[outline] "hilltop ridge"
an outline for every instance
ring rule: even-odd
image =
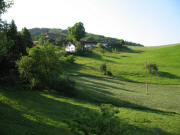
[[[49,33],[58,34],[60,39],[61,37],[61,35],[66,35],[67,37],[67,33],[68,33],[66,29],[65,30],[56,28],[31,28],[33,29],[29,29],[30,33],[31,33],[32,39],[36,41],[39,40],[41,34]],[[118,44],[122,39],[115,38],[103,36],[104,35],[99,35],[90,33],[86,33],[85,37],[80,40],[85,41],[97,41],[95,42],[105,41],[109,42],[111,44]],[[128,41],[125,41],[125,45],[132,46],[144,46],[141,44]]]

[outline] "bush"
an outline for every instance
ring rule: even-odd
[[[34,47],[28,50],[28,56],[25,56],[21,57],[21,59],[16,62],[18,67],[18,70],[20,74],[20,77],[27,83],[30,88],[35,88],[42,89],[46,88],[55,89],[59,91],[61,90],[63,91],[66,89],[71,89],[73,86],[68,79],[64,78],[62,74],[63,74],[63,70],[60,57],[61,57],[61,55],[55,46],[51,44],[45,44],[45,45],[37,47]]]
[[[109,104],[103,104],[100,106],[101,112],[101,114],[97,120],[96,130],[96,134],[101,135],[110,135],[110,134],[114,135],[118,134],[117,135],[121,133],[120,125],[121,125],[119,118],[115,115],[120,112],[119,111],[119,110],[111,105]]]
[[[103,74],[104,72],[104,75],[106,75],[107,67],[105,63],[104,63],[100,65],[100,70]]]
[[[107,70],[106,75],[111,76],[113,76],[112,72],[110,71],[108,71]]]
[[[75,87],[75,82],[71,80],[67,77],[63,76],[59,77],[59,78],[52,81],[50,88],[55,90],[59,92],[64,95],[73,96],[75,96],[76,92],[75,94],[75,89],[74,85]]]
[[[75,59],[76,58],[72,55],[69,55],[66,57],[66,61],[70,63],[74,63]]]
[[[102,48],[102,44],[101,43],[97,43],[97,47],[100,48]]]
[[[148,71],[152,74],[154,74],[158,72],[158,66],[156,64],[152,63],[148,64],[147,67]]]
[[[107,104],[104,104],[100,106],[100,113],[94,113],[88,112],[90,113],[85,113],[79,114],[79,116],[73,122],[69,123],[71,130],[74,134],[81,135],[119,135],[127,131],[129,129],[122,124],[120,120],[116,115],[118,112],[119,114],[119,110],[111,105]]]
[[[107,65],[104,63],[100,65],[100,71],[105,75],[109,76],[113,76],[112,72],[111,71],[107,71]]]

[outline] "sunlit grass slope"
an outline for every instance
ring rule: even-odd
[[[0,88],[0,134],[5,135],[37,135],[41,134],[46,135],[69,135],[73,134],[72,129],[77,128],[78,130],[78,122],[81,117],[86,117],[89,115],[96,115],[99,111],[99,104],[104,103],[111,103],[117,106],[120,111],[117,115],[121,120],[125,127],[129,127],[128,134],[131,135],[150,135],[154,134],[163,135],[179,135],[180,131],[180,115],[178,114],[160,111],[157,110],[139,106],[123,101],[118,98],[114,98],[105,94],[105,95],[101,93],[92,91],[88,89],[87,90],[81,89],[78,94],[75,98],[71,98],[59,96],[53,92],[24,91],[17,90],[4,88]],[[113,91],[111,92],[115,94],[117,92]]]
[[[179,82],[180,72],[179,68],[180,66],[180,45],[170,45],[172,46],[154,47],[132,47],[123,51],[110,53],[107,50],[103,56],[101,51],[95,48],[93,54],[88,57],[77,57],[75,64],[67,66],[66,71],[76,83],[76,94],[73,98],[62,96],[53,91],[38,91],[22,90],[19,88],[4,87],[0,86],[0,135],[77,135],[73,132],[76,130],[80,133],[78,135],[84,135],[80,128],[82,126],[88,127],[87,123],[80,123],[81,118],[87,118],[91,115],[97,116],[100,112],[100,104],[111,104],[117,107],[120,112],[116,115],[120,118],[122,125],[127,128],[127,132],[121,135],[146,135],[180,135],[180,80]],[[150,62],[158,64],[159,70],[158,75],[149,76],[149,82],[154,84],[149,84],[149,91],[146,95],[145,83],[138,83],[145,81],[144,66],[146,59]],[[104,76],[99,70],[99,67],[102,63],[106,63],[109,70],[113,73],[113,77]]]
[[[146,89],[146,85],[142,83],[137,83],[121,81],[113,79],[104,78],[98,77],[88,77],[85,76],[81,77],[73,77],[76,82],[77,87],[81,88],[85,91],[90,91],[105,95],[110,98],[115,98],[118,100],[122,100],[126,106],[133,104],[134,104],[146,107],[153,109],[157,109],[159,110],[175,112],[180,113],[180,85],[165,85],[149,84],[148,89],[148,93],[147,95]]]
[[[146,59],[148,63],[154,63],[158,65],[159,70],[158,74],[154,75],[148,75],[148,79],[150,83],[165,84],[180,84],[180,44],[176,44],[178,45],[173,45],[158,47],[131,47],[128,49],[123,49],[123,50],[119,52],[113,53],[106,51],[103,55],[100,50],[101,49],[94,49],[94,53],[91,55],[87,57],[79,57],[75,60],[78,65],[75,66],[75,70],[72,67],[72,72],[74,75],[74,71],[77,71],[76,74],[87,74],[91,75],[102,76],[102,75],[99,70],[99,68],[102,63],[106,63],[109,70],[113,73],[114,77],[121,79],[121,80],[139,82],[145,82],[146,78],[145,77],[145,67]]]

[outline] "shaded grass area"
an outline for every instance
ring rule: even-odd
[[[94,121],[89,121],[95,119],[100,115],[99,105],[103,103],[109,103],[113,104],[118,107],[120,111],[117,115],[122,124],[120,127],[123,129],[122,134],[127,135],[145,135],[143,134],[150,135],[154,134],[165,135],[177,135],[180,131],[179,125],[180,123],[180,115],[174,113],[161,111],[145,107],[126,101],[124,101],[118,98],[109,96],[109,94],[103,91],[97,92],[99,89],[95,91],[80,89],[77,94],[75,98],[65,97],[59,95],[53,91],[43,91],[45,92],[33,91],[16,90],[13,88],[1,87],[0,90],[0,134],[13,135],[25,135],[23,134],[32,135],[41,134],[46,135],[55,134],[70,135],[75,133],[74,130],[78,131],[77,133],[85,132],[81,126],[87,126]],[[113,79],[111,83],[116,83]],[[103,87],[109,87],[107,83],[107,85]],[[123,82],[120,84],[123,85]]]
[[[143,109],[142,106],[146,106],[143,108],[152,108],[156,109],[163,110],[180,113],[180,93],[179,88],[180,90],[180,85],[160,85],[150,84],[149,87],[149,92],[147,96],[146,91],[146,85],[143,83],[134,83],[116,80],[114,79],[97,77],[87,76],[81,76],[77,77],[74,77],[74,79],[77,83],[77,86],[82,89],[89,91],[92,91],[108,97],[109,98],[116,98],[113,100],[117,100],[115,102],[119,104],[120,106],[124,106],[125,104],[125,107],[132,106],[138,108]],[[96,95],[91,95],[88,99],[95,96]],[[121,102],[117,102],[121,100]]]

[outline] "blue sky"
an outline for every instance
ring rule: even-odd
[[[19,30],[23,27],[31,28],[35,27],[39,27],[58,28],[65,29],[70,26],[79,21],[83,22],[87,33],[88,32],[122,39],[139,43],[149,46],[162,45],[174,43],[180,43],[180,0],[14,0],[14,5],[3,15],[3,19],[10,21],[14,19],[17,25]]]

